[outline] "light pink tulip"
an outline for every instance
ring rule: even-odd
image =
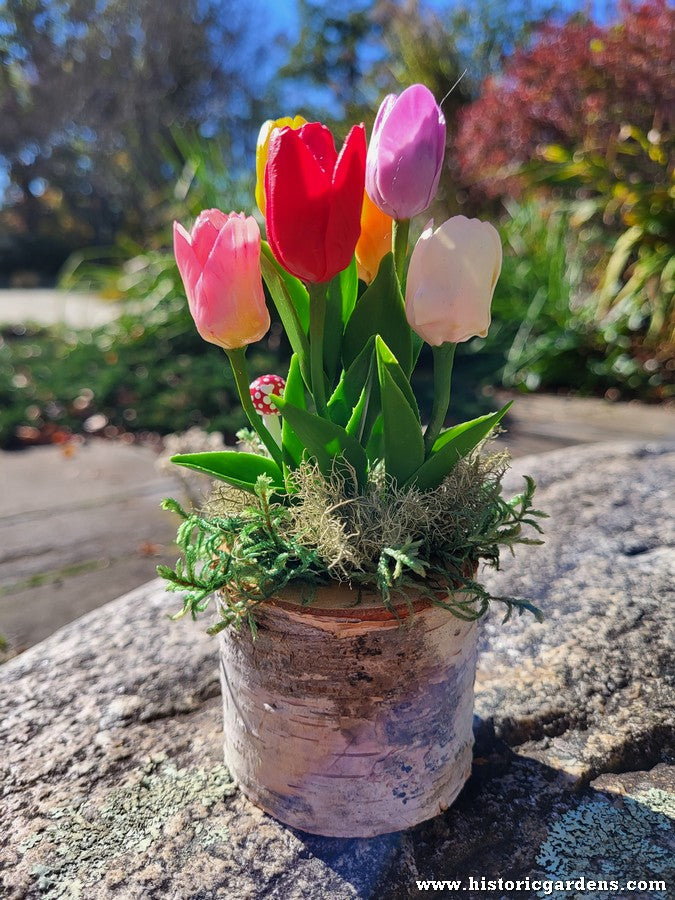
[[[411,328],[432,346],[465,341],[474,336],[486,337],[490,322],[490,305],[502,264],[502,248],[498,232],[491,224],[459,215],[448,220],[435,230],[431,222],[419,239],[412,253],[408,272],[406,290],[406,315]]]
[[[174,222],[174,252],[185,289],[191,314],[200,334],[205,340],[229,350],[240,348],[261,339],[270,328],[270,320],[263,291],[260,263],[261,235],[256,220],[241,213],[231,213],[227,215],[216,209],[200,212],[189,234],[179,223]]]

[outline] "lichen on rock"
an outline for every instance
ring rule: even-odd
[[[615,880],[624,885],[630,879],[663,880],[667,885],[675,883],[675,795],[658,789],[651,789],[633,796],[620,796],[614,801],[604,795],[583,801],[563,815],[549,827],[547,838],[539,849],[536,860],[551,880],[560,880],[585,878]],[[544,895],[554,900],[575,900],[587,895],[556,891]],[[617,891],[598,891],[593,893],[595,900],[612,900]],[[666,890],[649,893],[655,900],[667,900]]]
[[[43,861],[32,869],[40,895],[50,899],[92,896],[89,889],[110,874],[114,883],[116,870],[124,879],[124,873],[135,866],[129,857],[142,858],[160,838],[163,851],[169,845],[172,851],[185,854],[214,846],[214,842],[226,838],[226,830],[218,826],[218,817],[211,813],[217,803],[235,792],[235,787],[226,767],[179,769],[161,758],[152,760],[125,786],[111,790],[101,805],[94,805],[86,798],[78,798],[72,805],[56,807],[48,817],[53,821],[45,830],[30,837],[19,849],[24,852],[39,844],[46,844],[47,853]]]

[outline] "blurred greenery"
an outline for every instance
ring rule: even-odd
[[[645,324],[643,316],[618,318],[598,309],[597,295],[586,279],[592,258],[598,252],[596,236],[591,230],[582,234],[570,225],[576,211],[558,202],[533,200],[525,202],[506,201],[508,216],[501,225],[504,261],[493,304],[493,324],[482,352],[495,353],[504,360],[500,373],[501,382],[506,387],[534,390],[575,391],[581,394],[608,394],[613,399],[634,397],[652,401],[671,396],[673,372],[666,367],[669,357],[654,349],[638,352],[643,343]]]
[[[43,329],[9,328],[0,331],[0,446],[10,447],[23,443],[59,440],[71,431],[102,433],[110,437],[122,433],[169,433],[195,426],[225,432],[231,440],[246,419],[239,407],[231,371],[224,352],[202,340],[194,328],[172,253],[152,252],[130,259],[119,268],[102,268],[101,286],[125,292],[125,310],[115,323],[92,331],[69,331],[62,328]],[[265,341],[248,349],[252,373],[275,371],[278,356],[268,348],[280,335],[274,329]],[[96,266],[82,262],[82,279],[93,285]],[[70,271],[69,280],[76,280],[77,273]]]
[[[65,282],[100,289],[105,295],[125,297],[125,310],[117,322],[91,332],[9,329],[0,332],[0,446],[60,438],[71,431],[113,434],[182,431],[193,425],[224,432],[230,441],[245,421],[236,400],[232,376],[223,353],[200,338],[192,322],[172,254],[163,250],[138,255],[120,265],[104,266],[85,259],[66,273]],[[581,244],[569,226],[569,216],[554,205],[511,203],[502,229],[504,263],[493,305],[493,322],[487,340],[475,339],[461,346],[457,355],[451,416],[459,420],[486,411],[494,405],[491,396],[494,385],[526,389],[571,390],[589,394],[615,391],[614,397],[657,399],[666,395],[662,362],[652,354],[643,359],[632,352],[633,337],[628,323],[598,323],[592,301],[584,294]],[[272,371],[285,372],[289,353],[277,321],[266,339],[248,350],[252,376]],[[414,377],[423,412],[430,407],[432,385],[430,361],[424,353]]]
[[[263,83],[268,22],[252,27],[250,13],[232,0],[186,0],[179,4],[140,0],[10,0],[0,5],[0,172],[8,181],[0,207],[0,281],[26,270],[43,277],[55,274],[70,252],[79,247],[103,245],[128,237],[149,242],[165,222],[160,201],[173,178],[166,151],[181,152],[172,135],[183,129],[219,136],[231,165],[241,164],[243,147],[253,144],[263,96],[272,102],[273,82]]]
[[[245,422],[226,355],[215,346],[204,342],[195,330],[173,255],[168,249],[146,250],[128,237],[109,250],[98,248],[73,254],[61,273],[60,286],[68,290],[86,290],[124,304],[118,321],[93,331],[71,331],[61,328],[6,328],[0,331],[0,446],[11,447],[26,443],[63,440],[70,432],[101,433],[105,435],[167,433],[185,430],[193,425],[224,432],[231,441]],[[253,188],[251,175],[239,180],[230,170],[220,142],[178,131],[165,147],[165,164],[174,182],[160,199],[165,225],[154,239],[165,246],[171,242],[170,220],[175,215],[186,222],[204,208],[220,205],[224,196],[242,205]],[[250,347],[248,355],[252,376],[279,369],[279,357],[290,356],[278,323],[274,322],[266,340]]]
[[[604,244],[595,273],[597,306],[595,312],[598,319],[610,319],[617,329],[631,322],[640,323],[647,346],[675,343],[675,185],[672,172],[673,138],[654,129],[647,134],[635,126],[624,124],[611,141],[606,151],[578,149],[573,152],[558,145],[550,145],[541,151],[541,160],[530,164],[525,170],[534,184],[564,185],[566,194],[582,198],[571,203],[573,225],[587,229],[593,225],[595,240]]]

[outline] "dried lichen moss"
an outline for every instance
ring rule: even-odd
[[[675,858],[672,829],[675,816],[675,795],[654,789],[631,796],[618,796],[615,802],[605,799],[585,800],[549,826],[547,839],[540,847],[537,862],[551,880],[579,879],[577,878],[616,880],[623,884],[630,879],[665,880],[667,885],[675,883]],[[545,895],[553,900],[575,900],[587,895],[556,891]],[[611,900],[617,893],[597,891],[592,894],[596,900]],[[649,895],[656,900],[667,900],[666,891],[654,891]]]
[[[358,491],[355,472],[343,463],[334,469],[330,477],[325,477],[316,465],[306,463],[293,472],[293,501],[279,527],[282,538],[315,550],[331,577],[337,580],[350,580],[358,573],[375,572],[385,548],[404,548],[415,544],[421,556],[429,558],[440,548],[447,552],[464,547],[467,536],[473,534],[499,495],[501,480],[509,464],[509,453],[500,452],[489,454],[475,453],[459,462],[438,488],[428,491],[401,488],[378,467],[373,468],[364,490]],[[202,511],[206,515],[227,516],[240,513],[251,500],[244,493],[231,488],[218,486],[207,501]]]
[[[51,814],[52,824],[26,841],[20,849],[24,852],[38,845],[47,850],[46,861],[33,867],[32,872],[41,895],[49,900],[90,896],[87,888],[98,884],[116,866],[126,871],[134,869],[134,856],[139,865],[144,864],[143,855],[161,838],[163,844],[171,840],[171,820],[191,810],[188,823],[180,823],[181,836],[188,839],[182,850],[205,849],[226,839],[223,829],[210,827],[206,818],[199,810],[208,811],[218,802],[234,794],[235,788],[227,769],[221,765],[210,769],[180,769],[160,759],[145,766],[137,779],[130,784],[111,791],[99,806],[84,798],[72,805],[56,808]]]

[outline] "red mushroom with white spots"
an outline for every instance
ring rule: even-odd
[[[280,412],[271,401],[271,395],[283,396],[285,381],[281,376],[274,374],[266,374],[255,379],[250,385],[250,395],[255,410],[262,416],[264,425],[280,445],[281,441],[281,431],[279,419]]]

